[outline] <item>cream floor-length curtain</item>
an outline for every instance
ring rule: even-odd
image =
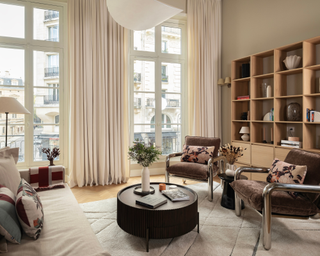
[[[187,0],[187,6],[188,10],[187,14],[188,24],[188,93],[189,133],[193,135],[221,137],[221,88],[218,87],[217,82],[221,74],[221,0]]]
[[[126,44],[126,30],[115,22],[107,11],[106,0],[68,0],[69,44],[69,54],[71,109],[70,152],[70,185],[74,186],[115,184],[125,182],[129,171],[127,159],[128,141],[127,95],[126,76],[127,51]]]

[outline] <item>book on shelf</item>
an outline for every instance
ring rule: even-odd
[[[287,147],[302,148],[302,142],[297,141],[281,140],[281,146]]]
[[[147,195],[141,198],[136,200],[136,204],[138,204],[142,206],[148,207],[149,208],[154,209],[166,203],[167,203],[167,199],[166,199],[161,196],[157,196],[150,194],[151,195]]]
[[[248,99],[250,99],[250,96],[249,95],[245,95],[243,96],[237,96],[237,100]]]
[[[295,148],[300,148],[302,147],[294,145],[288,144],[281,144],[282,147],[286,147]]]
[[[181,190],[179,189],[171,189],[169,190],[164,190],[162,191],[163,195],[167,197],[172,201],[185,201],[190,200],[190,197]]]

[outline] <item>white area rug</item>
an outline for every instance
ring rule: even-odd
[[[133,256],[138,255],[166,256],[171,255],[177,256],[182,255],[208,255],[227,256],[231,255],[244,256],[255,255],[259,256],[272,255],[290,256],[294,255],[313,256],[320,256],[320,220],[302,220],[273,218],[272,233],[272,248],[268,251],[264,250],[260,237],[261,217],[253,210],[247,207],[243,211],[242,217],[237,217],[233,210],[229,210],[221,207],[220,203],[222,191],[219,184],[215,182],[214,199],[212,203],[207,200],[207,184],[201,183],[188,186],[198,193],[199,201],[200,225],[200,233],[198,234],[195,229],[185,235],[171,239],[151,239],[149,244],[150,250],[148,254],[145,250],[145,239],[133,236],[125,232],[117,225],[116,216],[116,198],[82,204],[80,205],[104,249],[114,256],[127,255]]]

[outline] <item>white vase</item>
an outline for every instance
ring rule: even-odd
[[[227,162],[226,167],[226,175],[229,176],[234,176],[235,172],[235,171],[237,168],[237,166],[233,164],[228,164]]]
[[[149,168],[147,167],[143,167],[141,174],[141,184],[142,192],[149,192],[150,190],[150,175]]]

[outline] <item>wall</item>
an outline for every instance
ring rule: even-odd
[[[231,61],[235,59],[293,43],[320,35],[320,17],[319,13],[320,7],[320,1],[318,0],[223,0],[222,11],[222,77],[231,76]],[[230,120],[231,110],[230,88],[223,87],[222,92],[222,126],[223,130],[222,139],[223,143],[230,142],[231,132],[231,124]]]
[[[182,13],[186,13],[187,9],[187,7],[186,0],[157,0],[171,6],[182,9],[183,10]]]

